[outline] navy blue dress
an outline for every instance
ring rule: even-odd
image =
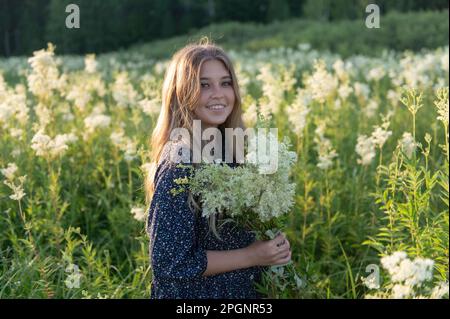
[[[173,180],[189,176],[190,170],[170,161],[167,155],[163,154],[157,168],[154,181],[155,185],[155,191],[149,209],[147,225],[147,231],[150,237],[150,260],[152,272],[151,299],[157,299],[164,298],[177,299],[219,298],[223,299],[240,298],[254,299],[263,297],[255,290],[255,283],[261,280],[261,274],[263,267],[252,267],[228,272],[206,277],[202,275],[207,267],[207,259],[206,250],[226,250],[243,248],[255,241],[255,235],[243,229],[232,223],[228,223],[217,229],[221,240],[210,231],[207,218],[197,214],[189,208],[187,190],[176,193],[170,191],[181,187]]]

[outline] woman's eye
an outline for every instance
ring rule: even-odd
[[[230,86],[233,84],[229,81],[225,82],[222,84],[225,86]]]
[[[210,87],[209,86],[209,84],[207,83],[201,83],[201,87],[204,88]]]

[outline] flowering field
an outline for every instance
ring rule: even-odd
[[[281,48],[257,52],[229,52],[237,70],[247,125],[253,126],[257,112],[269,118],[272,127],[278,127],[280,138],[288,135],[297,154],[297,162],[291,177],[296,184],[294,208],[285,231],[293,249],[292,260],[300,279],[285,286],[260,287],[271,298],[448,298],[449,192],[448,182],[449,166],[448,123],[449,47],[420,52],[387,53],[377,58],[354,56],[344,60],[334,54],[318,52],[301,43],[296,49]],[[151,278],[148,259],[148,241],[144,227],[145,215],[143,177],[149,168],[148,140],[159,112],[161,82],[167,62],[148,59],[140,51],[87,56],[59,57],[52,45],[28,58],[12,58],[0,61],[0,290],[0,298],[149,298]]]

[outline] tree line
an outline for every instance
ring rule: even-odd
[[[35,50],[44,47],[50,41],[57,45],[59,53],[69,53],[104,52],[126,47],[134,43],[145,42],[187,33],[192,30],[210,24],[231,21],[266,23],[294,18],[299,18],[330,21],[345,19],[357,19],[365,17],[365,7],[372,2],[378,4],[382,14],[392,10],[403,11],[434,10],[449,9],[447,0],[326,0],[0,0],[0,56],[29,55]],[[65,23],[68,14],[65,10],[70,3],[77,4],[80,10],[80,28],[68,29]]]

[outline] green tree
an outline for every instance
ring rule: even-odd
[[[289,0],[289,3],[290,13],[292,17],[299,17],[303,16],[303,8],[305,1],[306,0]]]
[[[48,4],[48,0],[23,0],[21,14],[17,27],[16,35],[20,40],[17,44],[17,50],[29,54],[43,42],[45,35],[45,26],[47,17],[46,10]]]
[[[0,49],[2,54],[8,56],[15,53],[16,48],[15,45],[14,36],[16,28],[15,23],[19,14],[19,9],[17,5],[14,5],[12,0],[0,0]]]
[[[267,22],[271,22],[277,20],[284,20],[289,18],[290,16],[290,12],[289,5],[286,0],[269,0],[269,4],[267,12]]]
[[[266,22],[267,12],[269,4],[268,0],[262,0],[258,1],[250,0],[217,0],[217,13],[218,21],[234,21],[247,22],[245,21],[262,22],[260,23]]]
[[[73,2],[69,0],[50,0],[48,7],[48,18],[46,26],[46,34],[45,39],[47,42],[51,42],[55,44],[59,53],[66,52],[72,52],[77,53],[81,52],[83,47],[81,33],[84,28],[84,16],[86,13],[83,7],[80,4],[80,29],[67,29],[65,22],[68,13],[65,12],[66,6]],[[41,47],[45,46],[44,42]]]

